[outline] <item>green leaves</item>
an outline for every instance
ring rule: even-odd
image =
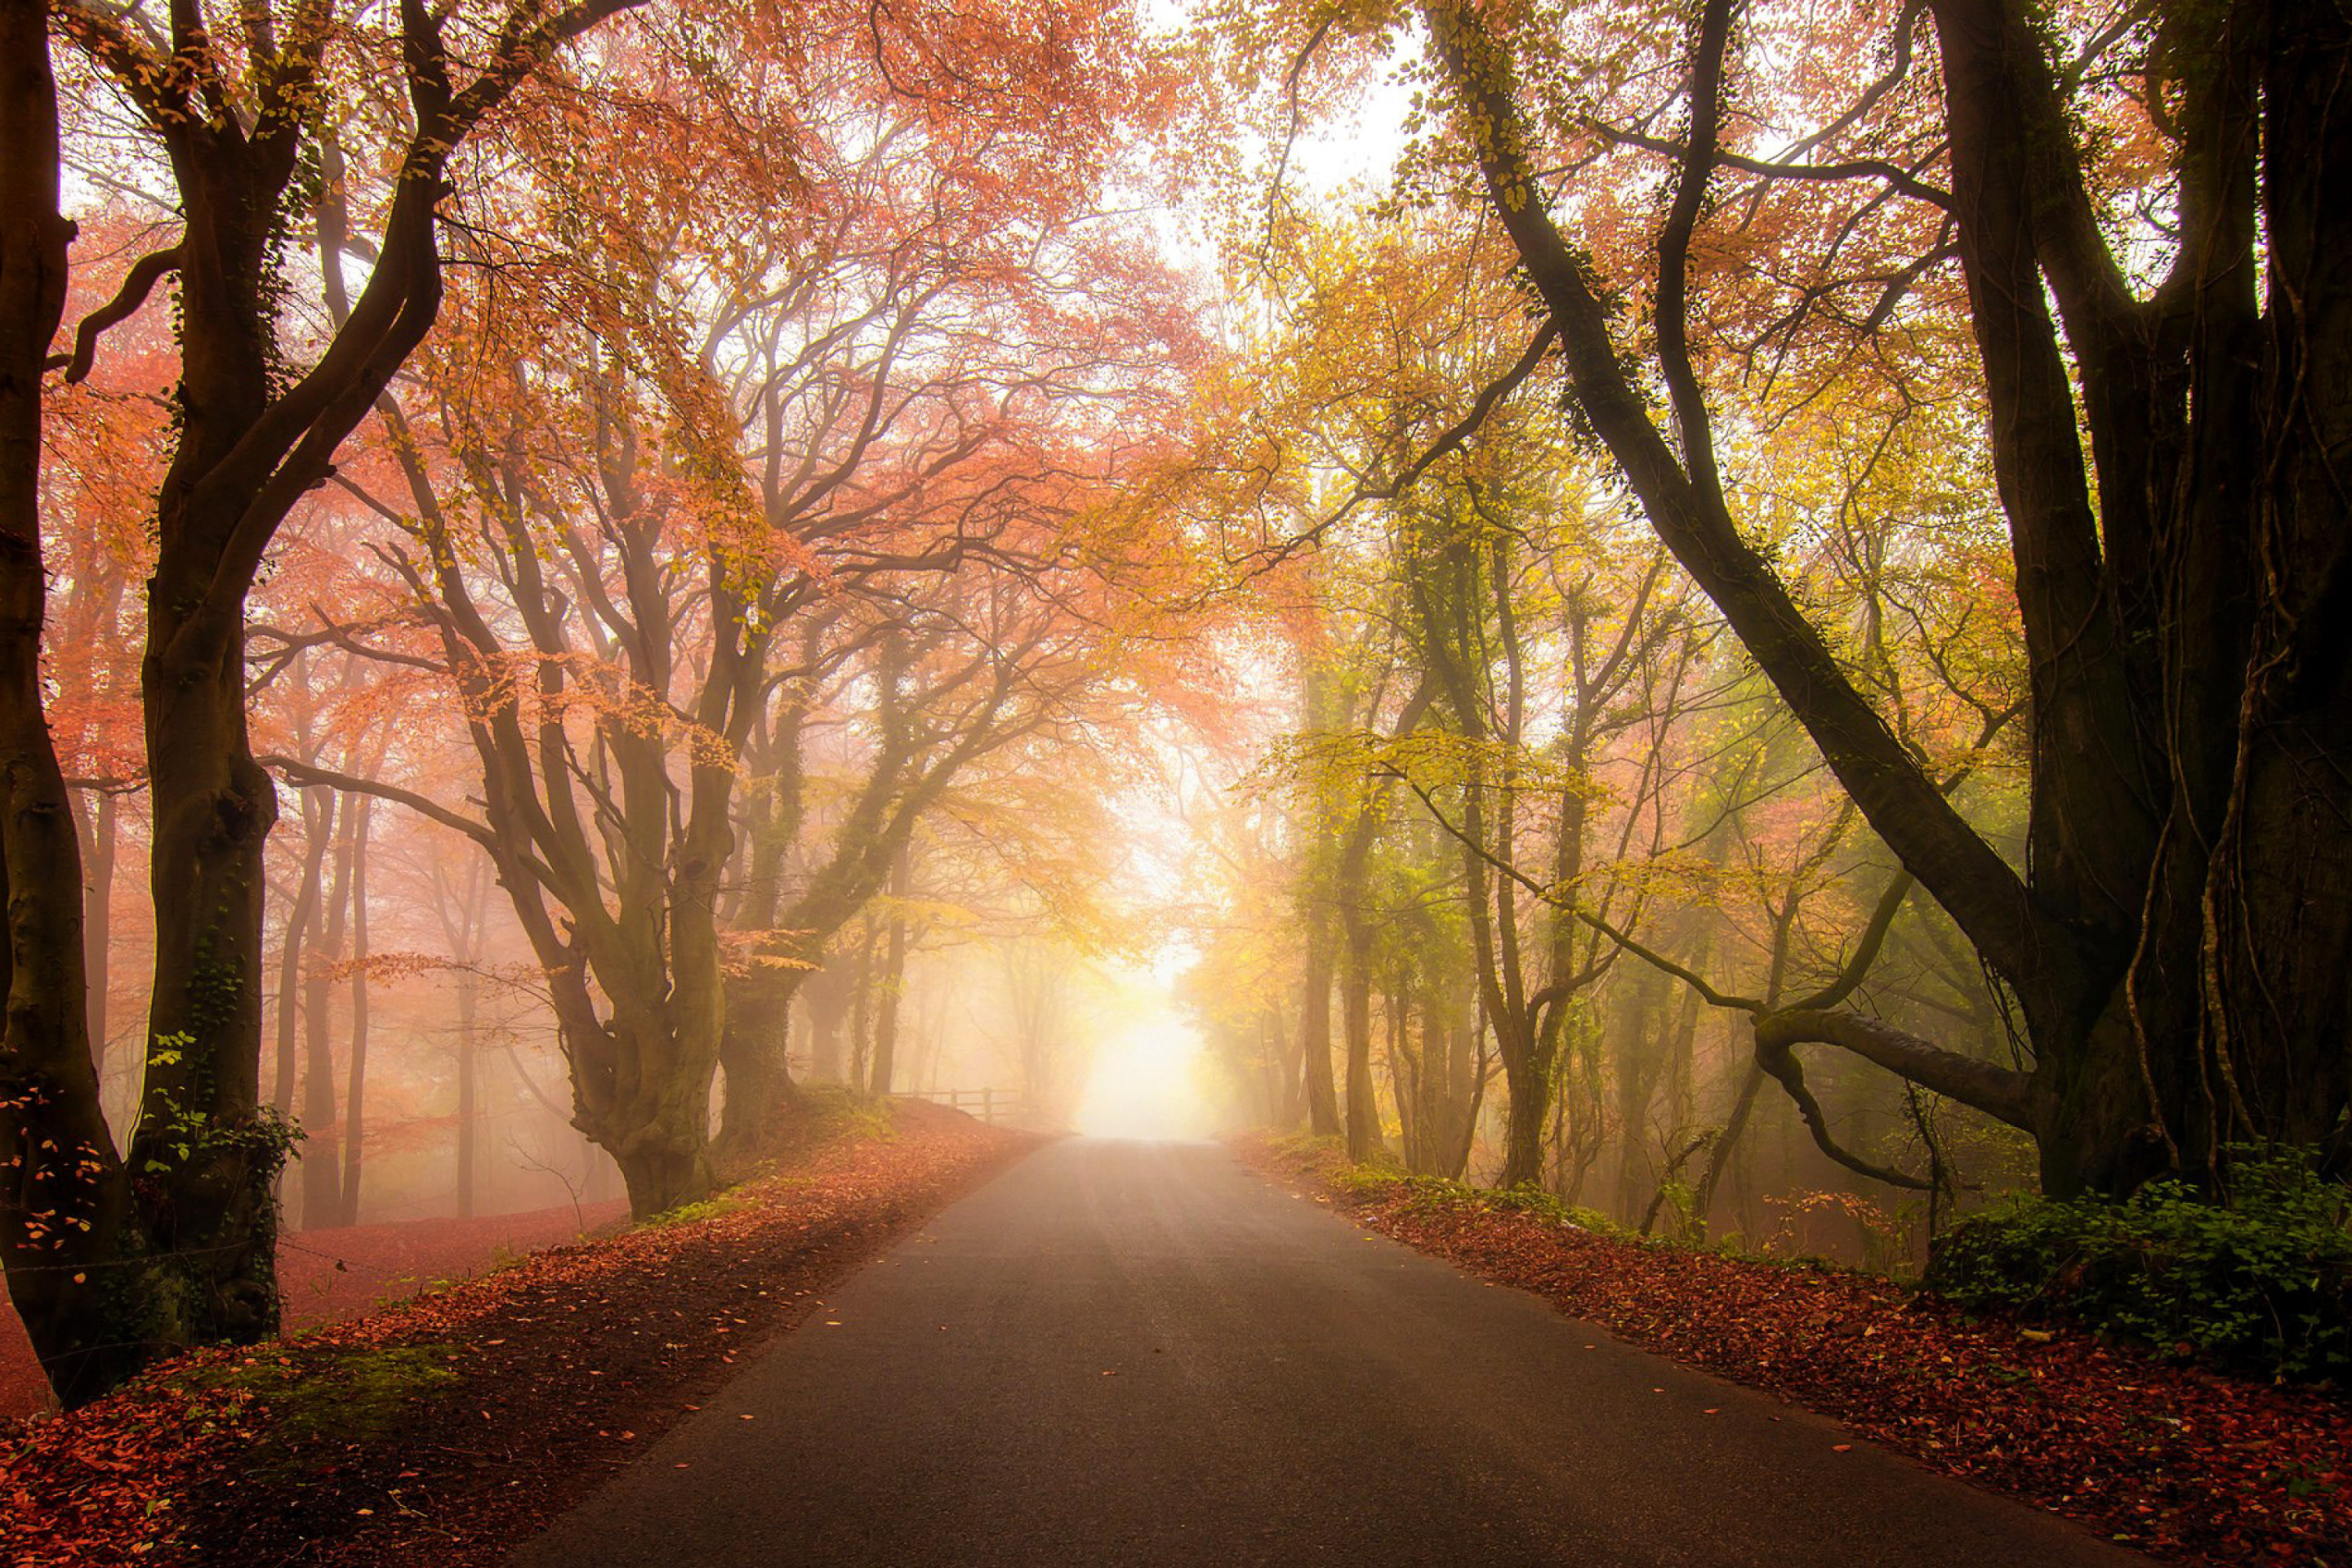
[[[2343,1379],[2352,1373],[2352,1189],[2316,1175],[2310,1159],[2300,1151],[2241,1149],[2226,1174],[2227,1194],[2218,1199],[2178,1181],[2153,1182],[2124,1204],[2021,1197],[1965,1220],[1939,1243],[1927,1276],[1928,1285],[1965,1307],[2069,1321],[2172,1354],[2191,1355],[2228,1368],[2296,1381]]]

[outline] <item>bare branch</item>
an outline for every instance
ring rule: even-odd
[[[128,272],[115,298],[83,319],[77,328],[74,350],[70,355],[52,356],[47,368],[65,368],[64,383],[71,384],[83,381],[92,370],[98,340],[103,332],[138,312],[157,281],[180,268],[183,248],[177,245],[142,258]]]

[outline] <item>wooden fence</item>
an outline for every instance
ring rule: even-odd
[[[989,1124],[1016,1120],[1026,1110],[1025,1100],[1016,1092],[984,1088],[973,1089],[951,1089],[891,1091],[891,1099],[921,1100],[968,1112]]]

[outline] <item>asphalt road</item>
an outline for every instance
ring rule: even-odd
[[[2147,1562],[2050,1517],[1929,1473],[1790,1407],[1622,1346],[1529,1296],[1492,1287],[1351,1226],[1250,1172],[1217,1146],[1068,1141],[1048,1145],[840,1287],[821,1311],[591,1500],[512,1559],[519,1568],[1191,1565],[1343,1563],[1354,1568],[1540,1564],[1807,1568],[2116,1568]]]

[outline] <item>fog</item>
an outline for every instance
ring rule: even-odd
[[[1108,1035],[1097,1044],[1083,1090],[1071,1121],[1075,1131],[1090,1136],[1155,1140],[1183,1140],[1205,1137],[1228,1120],[1210,1101],[1203,1083],[1209,1071],[1198,1028],[1180,1018],[1163,1015]]]

